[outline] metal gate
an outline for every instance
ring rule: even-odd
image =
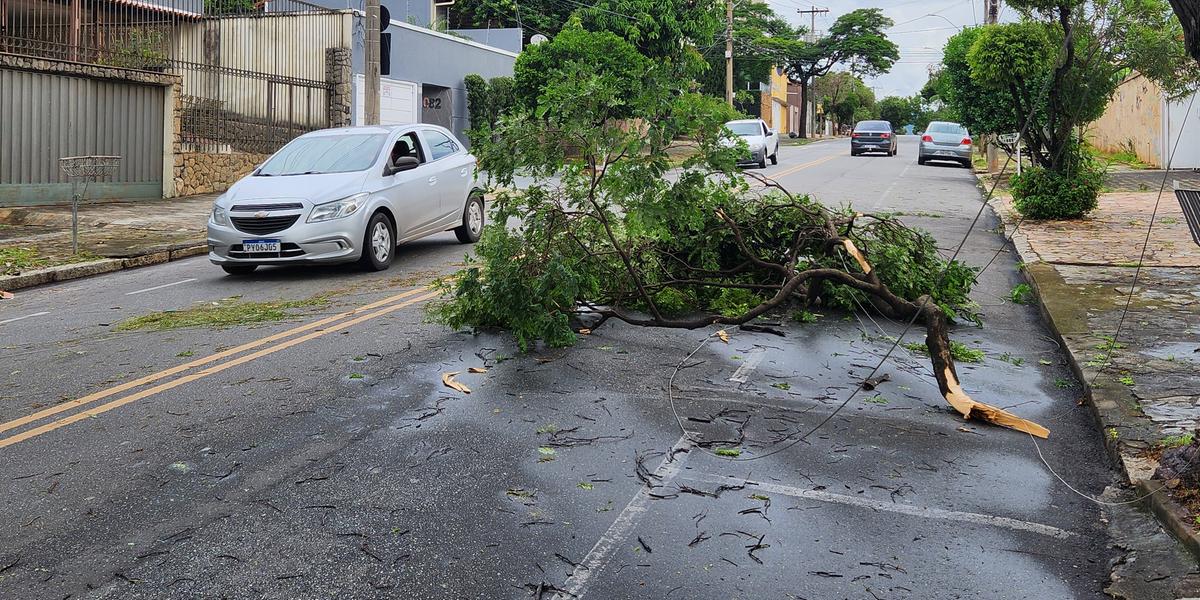
[[[123,157],[120,168],[109,181],[89,186],[89,197],[96,199],[135,198],[162,198],[165,87],[16,70],[0,69],[0,206],[58,203],[70,200],[71,184],[59,170],[58,159],[65,156],[92,155],[119,155]]]

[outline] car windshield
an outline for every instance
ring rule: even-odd
[[[753,136],[762,135],[762,129],[758,122],[740,122],[736,123],[727,123],[726,126],[736,135],[745,137],[746,136]]]
[[[966,129],[959,124],[942,122],[940,123],[931,123],[928,128],[927,132],[932,133],[947,133],[961,135],[966,135]]]
[[[369,168],[379,155],[387,134],[365,134],[325,135],[299,138],[290,143],[269,159],[258,172],[257,176],[281,176],[307,174],[321,174],[359,171]]]
[[[886,121],[862,121],[855,127],[855,131],[862,132],[890,132],[891,128],[890,123]]]

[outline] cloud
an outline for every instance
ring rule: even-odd
[[[975,25],[983,19],[983,0],[844,0],[829,6],[829,13],[816,16],[816,30],[821,31],[828,29],[839,16],[858,8],[880,8],[897,24],[888,31],[889,38],[899,46],[901,57],[889,73],[866,80],[867,85],[872,86],[879,98],[892,95],[905,96],[916,94],[927,81],[929,68],[940,63],[943,47],[947,40],[962,27]],[[811,25],[811,17],[799,14],[798,10],[812,8],[801,0],[768,0],[768,4],[783,18],[795,24]],[[1011,17],[1010,9],[1003,12],[1000,18]]]

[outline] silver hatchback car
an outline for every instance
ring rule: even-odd
[[[478,241],[484,221],[483,193],[475,185],[476,160],[456,140],[452,132],[434,125],[421,125],[349,127],[312,132],[294,139],[216,200],[208,225],[209,260],[231,274],[247,274],[260,265],[339,263],[357,261],[370,270],[385,270],[393,260],[397,244],[452,229],[463,244]]]

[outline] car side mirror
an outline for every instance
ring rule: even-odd
[[[418,158],[411,156],[402,156],[395,159],[390,165],[385,168],[385,175],[393,175],[397,173],[413,169],[419,166],[420,162]]]

